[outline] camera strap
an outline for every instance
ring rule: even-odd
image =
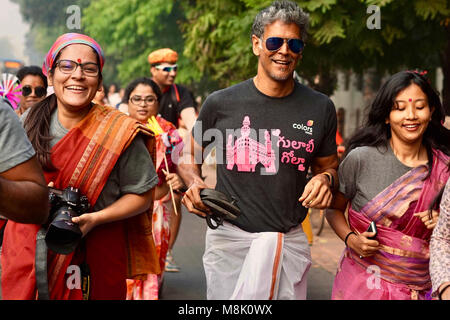
[[[86,261],[86,249],[85,240],[83,237],[80,244],[81,249],[84,254],[84,261],[80,264],[81,278],[81,287],[83,298],[83,300],[89,300],[90,294],[90,285],[91,287],[90,278],[90,270],[88,265]]]
[[[47,246],[45,241],[46,231],[44,228],[40,228],[37,234],[36,239],[35,267],[36,284],[38,293],[38,300],[50,300],[48,285],[47,272]]]

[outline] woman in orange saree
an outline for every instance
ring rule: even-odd
[[[69,186],[78,188],[82,194],[87,195],[92,211],[73,218],[72,222],[78,225],[83,235],[81,242],[72,252],[62,254],[48,249],[43,241],[46,226],[14,223],[8,224],[5,231],[4,244],[1,257],[2,269],[1,280],[3,299],[126,299],[125,278],[139,279],[151,272],[160,273],[151,230],[151,213],[154,188],[158,180],[152,160],[154,156],[154,137],[147,129],[134,120],[111,108],[92,104],[91,102],[102,83],[101,71],[104,61],[102,50],[95,40],[85,35],[71,33],[60,36],[47,54],[43,70],[56,91],[25,115],[24,126],[43,167],[47,183],[52,183],[56,189],[63,189]],[[142,165],[133,174],[124,170],[127,164]]]
[[[429,272],[429,244],[432,231],[438,216],[438,204],[432,207],[433,201],[449,177],[448,165],[450,152],[449,148],[450,134],[441,124],[445,115],[438,96],[423,75],[411,70],[395,74],[385,82],[372,103],[366,126],[354,134],[348,143],[348,153],[338,169],[340,187],[327,214],[327,221],[347,246],[340,260],[332,291],[332,299],[393,299],[397,300],[414,299],[429,299],[431,284]],[[367,231],[370,222],[375,222],[377,233]],[[348,206],[348,225],[343,214]]]

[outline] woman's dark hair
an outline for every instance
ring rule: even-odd
[[[42,80],[44,84],[44,88],[47,89],[48,85],[47,80],[47,78],[43,73],[41,68],[33,65],[34,66],[25,66],[20,69],[19,70],[16,75],[20,82],[27,76],[30,75],[35,76],[39,76]]]
[[[353,149],[362,146],[373,146],[386,149],[391,135],[390,125],[385,123],[393,107],[398,94],[412,84],[418,85],[427,97],[430,109],[434,108],[433,114],[423,137],[422,143],[426,147],[429,161],[433,160],[432,148],[437,149],[450,156],[450,131],[445,128],[442,124],[445,119],[445,112],[438,95],[426,78],[422,75],[414,71],[403,71],[393,75],[382,85],[370,107],[367,119],[361,128],[354,133],[347,143],[346,150],[346,155]]]
[[[160,89],[158,85],[151,79],[147,77],[142,77],[136,79],[129,83],[125,90],[122,102],[124,103],[128,103],[131,94],[136,88],[139,84],[141,84],[146,85],[151,87],[157,98],[158,102],[160,101],[162,94]]]
[[[37,103],[36,103],[34,107],[29,109],[28,113],[24,121],[24,127],[29,139],[33,146],[38,160],[45,171],[52,171],[56,169],[51,162],[51,150],[50,143],[53,138],[50,134],[50,129],[51,115],[57,107],[57,99],[54,93]],[[54,62],[49,71],[49,75],[54,75],[56,64],[59,60],[61,53],[64,49],[62,49],[55,58]],[[98,77],[99,86],[103,78],[100,70]],[[96,55],[98,65],[100,65],[100,60],[98,55],[94,49],[93,51]]]

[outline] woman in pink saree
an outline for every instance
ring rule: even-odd
[[[371,106],[366,125],[352,136],[348,142],[347,155],[339,168],[340,187],[327,214],[327,220],[340,238],[345,242],[346,247],[340,260],[332,291],[332,299],[357,300],[392,300],[429,299],[431,284],[429,269],[429,244],[432,231],[437,222],[439,206],[434,200],[449,177],[450,132],[441,125],[445,114],[439,98],[423,74],[413,71],[404,71],[394,75],[386,81],[380,89]],[[375,222],[377,233],[367,231],[370,222]],[[344,213],[348,207],[348,224]]]

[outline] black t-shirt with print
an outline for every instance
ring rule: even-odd
[[[160,102],[159,113],[161,117],[178,127],[178,119],[180,116],[182,110],[190,107],[194,107],[194,102],[193,97],[189,90],[183,86],[177,84],[169,87],[167,91],[163,93]],[[177,90],[173,87],[176,86]]]
[[[285,233],[302,222],[306,216],[307,211],[298,200],[306,184],[306,176],[313,158],[329,156],[336,153],[336,113],[334,105],[328,97],[297,82],[293,91],[290,95],[280,98],[269,97],[257,90],[251,78],[232,87],[215,92],[206,99],[192,132],[195,140],[205,148],[205,154],[216,145],[217,169],[217,180],[216,189],[236,198],[242,213],[238,219],[229,222],[249,232],[259,232],[272,231]]]

